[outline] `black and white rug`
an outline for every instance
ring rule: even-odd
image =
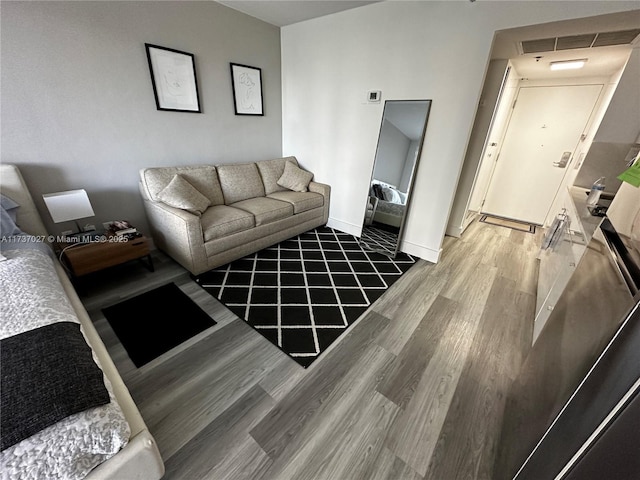
[[[394,233],[374,226],[365,226],[363,229],[361,239],[361,244],[370,249],[391,255],[396,251],[396,247],[398,240],[398,232]]]
[[[304,367],[308,366],[355,321],[404,273],[414,264],[415,259],[401,252],[394,260],[380,253],[364,250],[353,236],[323,226],[201,275],[195,279],[203,288]]]

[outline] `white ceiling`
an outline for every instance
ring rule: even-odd
[[[511,59],[514,69],[520,77],[531,79],[558,78],[572,78],[587,77],[610,76],[619,71],[626,62],[631,51],[630,47],[611,46],[586,49],[578,49],[522,55]],[[578,70],[550,71],[550,62],[588,58],[584,67]]]
[[[640,10],[618,13],[515,28],[496,32],[492,54],[493,59],[510,59],[519,76],[531,79],[568,78],[603,76],[609,76],[618,71],[627,61],[632,46],[614,46],[525,54],[519,54],[518,44],[523,41],[572,35],[633,29],[640,27]],[[579,70],[559,71],[552,72],[549,68],[549,62],[587,58],[586,66]],[[636,38],[634,45],[640,41]],[[537,61],[538,56],[542,57]]]
[[[279,27],[294,24],[302,21],[324,16],[377,2],[382,0],[367,1],[335,0],[215,0],[219,3]]]
[[[520,55],[518,47],[520,41],[558,36],[629,29],[640,27],[640,10],[620,13],[516,28],[496,32],[492,58],[510,58],[519,76],[531,79],[574,77],[609,76],[619,70],[627,60],[629,53],[629,47],[619,47],[615,46]],[[360,7],[383,0],[366,1],[362,0],[215,0],[219,3],[279,27]],[[568,60],[577,58],[589,58],[586,66],[578,71],[551,72],[549,68],[550,61]]]

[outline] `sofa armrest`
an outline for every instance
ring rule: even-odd
[[[329,185],[313,181],[308,184],[308,191],[321,194],[324,196],[324,210],[323,215],[325,224],[328,222],[329,214],[330,198],[331,188]]]
[[[308,186],[308,189],[310,192],[319,193],[326,197],[327,198],[331,197],[330,196],[331,187],[329,185],[313,181],[311,181]]]
[[[154,202],[145,198],[144,204],[155,244],[192,273],[207,264],[207,257],[204,245],[204,238],[201,225],[200,217],[184,210],[178,209],[159,202]]]

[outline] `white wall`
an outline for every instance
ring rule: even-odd
[[[414,167],[418,154],[421,142],[417,140],[413,140],[410,144],[407,153],[400,181],[398,187],[399,190],[405,193],[407,193],[411,179]]]
[[[615,193],[619,187],[621,182],[614,178],[618,175],[619,171],[612,175],[610,170],[602,172],[593,179],[590,174],[598,172],[589,172],[591,165],[585,164],[585,160],[601,148],[597,142],[594,146],[593,140],[609,107],[622,75],[626,68],[626,64],[618,72],[614,74],[605,82],[603,92],[599,102],[585,134],[585,138],[578,146],[572,159],[565,183],[564,188],[579,184],[581,182],[576,182],[577,176],[586,173],[586,177],[590,179],[585,187],[589,189],[595,180],[603,175],[609,177],[605,190],[611,193]],[[634,102],[629,92],[625,92],[623,88],[622,94],[627,98],[629,102]],[[634,68],[628,61],[629,68],[629,76],[634,76]],[[624,169],[624,162],[620,161],[621,168]],[[553,216],[546,221],[549,223],[553,220]],[[618,107],[611,105],[614,112]],[[640,116],[640,108],[637,115]],[[614,162],[611,162],[611,166],[614,166]],[[636,77],[639,72],[635,71]],[[637,70],[638,64],[635,68]]]
[[[284,27],[281,34],[283,79],[283,154],[295,154],[302,164],[315,172],[317,180],[332,184],[331,225],[354,234],[360,233],[368,187],[368,174],[373,163],[383,104],[365,104],[365,91],[372,89],[382,90],[383,99],[433,99],[402,250],[432,261],[437,261],[478,101],[495,30],[546,22],[637,9],[637,2],[595,1],[514,2],[387,1]]]
[[[505,75],[508,67],[508,60],[492,60],[489,64],[483,89],[463,165],[446,231],[448,235],[460,237],[466,227],[465,222],[477,173],[480,173],[481,162],[485,144],[493,118],[496,111],[495,127],[498,127],[499,117],[496,110],[503,81],[506,83]],[[478,186],[478,191],[487,190],[481,182]],[[490,146],[487,150],[486,155],[492,155]],[[508,96],[506,90],[504,96],[506,102]],[[484,179],[478,175],[481,181]]]
[[[241,162],[282,156],[280,33],[278,28],[213,2],[168,1],[114,2],[3,2],[1,22],[2,163],[18,163],[50,232],[60,232],[73,224],[53,225],[40,197],[42,193],[79,188],[87,189],[96,214],[95,222],[124,218],[146,231],[146,219],[137,185],[139,168],[150,166]],[[203,114],[160,111],[156,108],[145,50],[145,42],[189,52],[195,55],[197,77]],[[246,64],[262,68],[265,117],[236,116],[234,112],[229,62]]]
[[[640,144],[640,47],[636,47],[633,51],[611,100],[610,107],[604,116],[595,136],[593,146],[599,146],[598,153],[605,157],[608,152],[608,160],[619,165],[618,174],[626,168],[620,162],[626,155],[633,144]],[[610,207],[608,214],[622,235],[631,236],[634,228],[637,236],[640,218],[640,189],[634,187],[627,183],[622,183]]]
[[[400,184],[402,174],[411,140],[390,122],[385,120],[380,131],[380,139],[376,154],[376,158],[373,177],[377,179],[398,187]]]
[[[489,135],[486,151],[479,167],[473,190],[469,204],[469,210],[475,212],[480,212],[483,204],[496,163],[495,161],[505,136],[509,120],[513,111],[512,106],[518,90],[519,76],[513,65],[509,61],[510,70],[505,83],[505,87],[498,104]]]
[[[606,177],[606,190],[614,194],[620,186],[620,182],[616,177],[626,169],[625,157],[634,143],[639,143],[637,139],[640,138],[640,46],[637,46],[632,52],[615,90],[610,89],[609,94],[611,98],[610,108],[601,116],[602,122],[597,131],[589,140],[593,140],[587,153],[582,166],[575,179],[575,185],[589,189],[594,180],[602,176]]]
[[[635,47],[632,52],[613,96],[610,105],[594,138],[594,142],[627,143],[632,143],[637,139],[640,132],[640,46]]]

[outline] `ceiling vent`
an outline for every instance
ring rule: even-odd
[[[631,44],[636,37],[640,34],[640,29],[597,33],[567,36],[523,41],[520,44],[522,54],[558,51],[573,49],[587,48],[618,45],[626,45]]]
[[[556,45],[556,50],[565,50],[583,48],[590,48],[596,38],[597,34],[587,34],[589,35],[566,36],[557,38]]]

